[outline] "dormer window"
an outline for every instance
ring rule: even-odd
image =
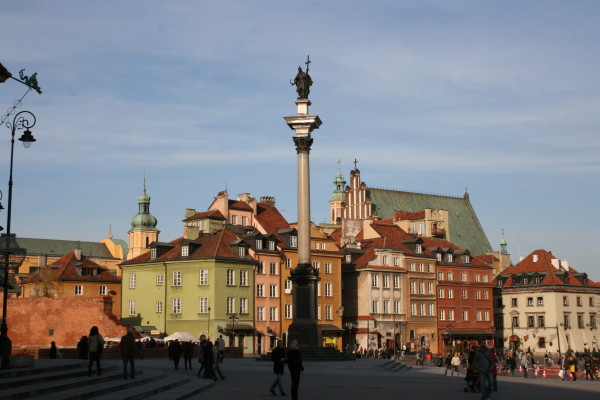
[[[239,257],[246,257],[246,248],[242,246],[240,246],[238,250],[238,253]]]
[[[384,265],[388,265],[388,257],[389,256],[385,255],[382,258],[382,264]]]
[[[466,264],[470,263],[470,257],[469,255],[465,255],[464,257],[464,261]]]
[[[156,248],[152,248],[151,251],[151,258],[154,259],[156,258],[157,254],[157,250]]]
[[[290,237],[290,246],[293,247],[297,247],[297,236],[293,235],[291,236]]]
[[[529,283],[529,279],[526,277],[524,277],[522,281],[523,286],[524,285],[528,285]]]
[[[345,259],[346,263],[350,263],[352,262],[352,258],[351,254],[347,254],[345,257]]]
[[[441,262],[442,260],[442,253],[438,253],[440,252],[436,253],[437,261]]]
[[[418,252],[419,254],[422,253],[422,245],[420,244],[416,244],[415,250],[417,254]]]
[[[453,263],[453,254],[449,253],[446,256],[446,261],[451,263],[452,261]]]
[[[275,243],[274,241],[270,241],[268,242],[269,250],[274,251],[275,249]]]
[[[231,224],[233,225],[237,225],[237,217],[236,215],[232,215],[231,218]]]
[[[189,256],[189,245],[183,245],[181,249],[181,255],[182,257],[186,257]]]
[[[504,280],[500,279],[498,279],[497,284],[498,287],[502,287],[504,283]]]
[[[256,249],[262,249],[263,245],[263,244],[262,240],[258,239],[256,241]]]

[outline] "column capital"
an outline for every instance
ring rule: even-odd
[[[310,153],[310,149],[313,142],[313,138],[309,136],[294,136],[293,139],[296,146],[296,150],[298,154],[303,153]]]

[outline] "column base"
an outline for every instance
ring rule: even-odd
[[[322,336],[321,327],[315,323],[310,323],[294,322],[289,326],[288,333],[288,345],[293,340],[297,340],[301,349],[305,350],[308,349],[320,349],[322,346]]]

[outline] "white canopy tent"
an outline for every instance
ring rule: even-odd
[[[164,341],[172,341],[176,339],[181,342],[186,342],[190,341],[198,344],[199,340],[188,332],[176,332],[164,338]]]

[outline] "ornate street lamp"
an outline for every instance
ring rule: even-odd
[[[232,322],[232,330],[233,346],[229,346],[231,347],[235,347],[235,324],[239,319],[239,318],[236,313],[231,313],[230,315],[229,313],[229,318]]]
[[[8,337],[7,314],[8,292],[8,283],[10,270],[17,272],[26,255],[26,249],[20,248],[16,241],[16,235],[11,232],[12,195],[13,177],[13,167],[15,135],[17,130],[26,129],[20,138],[26,148],[36,141],[30,130],[36,123],[36,118],[34,114],[28,111],[21,111],[15,115],[12,124],[7,121],[5,124],[11,131],[11,147],[10,164],[9,183],[7,217],[7,233],[0,236],[0,257],[4,265],[3,300],[3,305],[2,324],[0,328],[0,350],[2,358],[1,365],[2,369],[10,368],[10,357],[12,349],[12,343]]]

